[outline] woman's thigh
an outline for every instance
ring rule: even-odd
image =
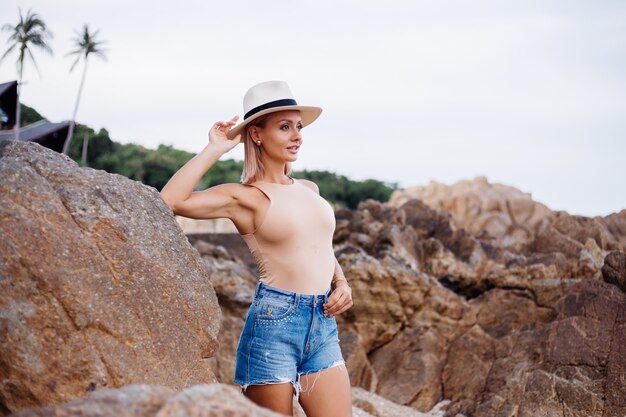
[[[260,406],[268,408],[276,412],[291,416],[293,412],[293,400],[294,388],[292,383],[286,383],[263,384],[255,385],[249,385],[244,392],[245,396]]]
[[[301,391],[299,397],[299,401],[303,409],[308,417],[322,417],[326,416],[343,417],[348,417],[352,416],[352,406],[350,382],[348,373],[344,364],[338,364],[340,365],[312,373],[301,375],[300,380]]]

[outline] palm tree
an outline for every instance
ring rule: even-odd
[[[106,42],[96,40],[99,30],[92,33],[89,32],[88,25],[84,25],[82,33],[80,32],[76,32],[77,36],[73,39],[76,49],[68,53],[67,55],[77,55],[77,57],[70,69],[70,73],[82,58],[85,60],[82,77],[67,137],[65,141],[62,153],[67,154],[71,142],[74,129],[76,116],[83,87],[87,71],[87,67],[89,55],[94,54],[106,60],[106,57],[102,48],[102,45]]]
[[[45,22],[35,13],[29,9],[24,17],[20,8],[18,8],[20,18],[18,24],[14,26],[7,24],[3,25],[2,30],[12,32],[7,42],[12,43],[0,58],[2,60],[16,48],[19,52],[17,61],[18,81],[16,108],[16,122],[15,126],[16,134],[16,140],[19,140],[21,112],[20,111],[20,94],[23,77],[24,58],[28,55],[32,61],[39,75],[40,73],[30,47],[31,45],[36,46],[52,54],[52,50],[47,43],[47,39],[52,38],[52,33],[47,30]]]

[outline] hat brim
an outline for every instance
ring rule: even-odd
[[[246,126],[252,121],[264,115],[275,112],[293,110],[299,110],[301,115],[302,125],[304,127],[316,120],[320,115],[322,111],[321,107],[304,106],[297,105],[291,106],[274,107],[263,110],[246,119],[236,126],[231,129],[227,134],[227,139],[234,139],[237,135],[242,134]]]

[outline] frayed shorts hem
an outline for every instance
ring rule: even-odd
[[[329,369],[340,366],[345,366],[345,360],[337,360],[327,367],[312,371],[298,373],[295,381],[287,377],[276,380],[266,381],[256,381],[248,383],[242,383],[237,381],[233,381],[241,388],[242,394],[251,385],[267,385],[274,384],[291,383],[294,388],[294,395],[297,401],[298,400],[301,392],[306,392],[312,390],[315,383],[319,375],[316,378],[311,385],[310,390],[308,387],[303,390],[300,382],[301,376],[309,374],[323,371]]]

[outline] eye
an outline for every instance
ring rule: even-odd
[[[289,125],[287,124],[285,124],[281,126],[280,129],[284,131],[288,130],[289,129]]]
[[[303,128],[302,124],[299,123],[297,126],[298,131],[299,131]]]

